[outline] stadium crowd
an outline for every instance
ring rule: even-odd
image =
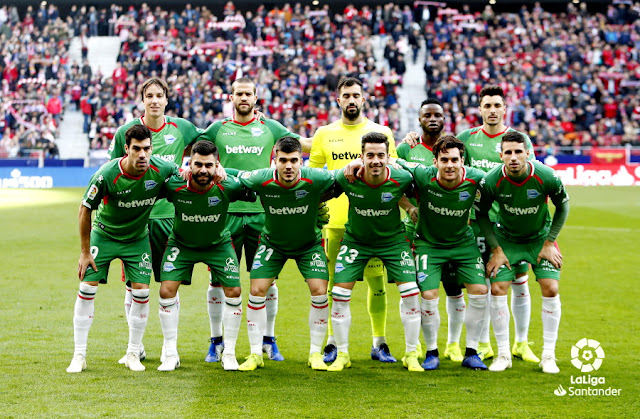
[[[569,2],[566,13],[554,14],[544,11],[538,2],[532,9],[524,5],[518,13],[495,13],[489,5],[480,13],[470,14],[467,7],[460,13],[441,8],[434,20],[425,26],[424,33],[428,52],[425,67],[427,78],[427,94],[443,101],[450,126],[448,130],[457,133],[480,123],[477,94],[483,84],[491,80],[501,85],[507,94],[508,125],[528,134],[537,147],[551,149],[557,146],[573,147],[579,150],[582,145],[603,145],[640,144],[640,104],[637,93],[640,82],[640,24],[637,4],[632,8],[627,4],[609,5],[606,14],[593,14],[587,11],[585,2],[578,7]]]
[[[577,7],[570,3],[565,13],[551,14],[536,3],[533,7],[523,6],[519,13],[497,13],[488,5],[483,12],[470,13],[467,6],[460,9],[399,6],[391,3],[373,8],[349,6],[339,12],[298,5],[240,11],[229,1],[219,17],[204,7],[186,6],[175,12],[147,5],[98,9],[92,6],[73,6],[64,19],[54,4],[42,4],[38,8],[28,7],[23,17],[15,7],[0,6],[0,38],[3,116],[0,122],[0,156],[15,156],[34,148],[43,148],[51,158],[57,156],[57,128],[68,104],[80,108],[85,116],[84,127],[93,148],[107,148],[118,126],[143,113],[137,104],[136,87],[151,74],[166,78],[173,88],[167,114],[187,118],[202,128],[228,114],[230,84],[238,77],[247,76],[257,81],[260,110],[303,136],[312,136],[317,128],[340,117],[335,101],[335,87],[340,76],[348,74],[360,76],[370,97],[367,117],[391,128],[398,139],[405,135],[399,131],[399,109],[397,94],[408,59],[416,60],[421,43],[426,44],[426,94],[444,101],[449,132],[456,133],[480,123],[476,96],[483,83],[496,80],[508,93],[509,125],[530,135],[535,145],[552,153],[557,146],[573,147],[578,154],[584,145],[640,145],[640,101],[635,93],[640,85],[638,5],[611,4],[605,14],[588,12],[584,3]],[[86,57],[88,36],[119,36],[122,42],[118,66],[112,75],[93,74]],[[80,36],[84,61],[70,63],[67,54],[71,37]],[[384,65],[375,62],[370,36],[379,34],[384,47]]]

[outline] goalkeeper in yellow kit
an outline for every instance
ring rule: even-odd
[[[340,169],[361,155],[361,139],[363,135],[372,132],[380,132],[388,137],[390,157],[397,157],[394,136],[389,128],[370,121],[362,113],[365,101],[363,85],[359,79],[351,77],[343,77],[339,82],[337,88],[338,97],[337,101],[342,111],[341,119],[317,130],[313,138],[310,155],[310,167],[322,168],[326,165],[329,170]],[[376,258],[370,261],[364,273],[364,278],[369,286],[367,303],[372,325],[373,343],[371,358],[383,362],[397,362],[391,354],[386,342],[386,326],[387,304],[383,266],[381,261]],[[345,230],[348,208],[348,198],[345,194],[328,202],[330,220],[325,229],[325,248],[327,255],[330,279],[328,290],[333,288],[335,262]],[[333,336],[331,325],[329,325],[329,337],[324,352],[324,363],[334,362],[338,353]]]

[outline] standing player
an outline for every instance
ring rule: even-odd
[[[337,101],[343,113],[340,120],[318,129],[313,139],[309,161],[311,167],[321,168],[326,165],[329,170],[341,169],[361,154],[361,139],[363,135],[372,132],[378,132],[386,136],[390,147],[389,152],[392,157],[396,157],[395,143],[391,129],[375,123],[365,118],[362,112],[366,100],[364,94],[362,82],[356,78],[344,77],[339,81],[337,89],[338,97]],[[384,280],[383,264],[377,259],[369,263],[363,277],[368,282],[368,309],[371,320],[373,343],[371,354],[372,359],[384,362],[397,362],[391,354],[386,342],[386,326],[387,304]],[[330,218],[326,230],[326,249],[329,266],[329,289],[333,287],[334,270],[337,256],[344,233],[348,210],[348,198],[344,196],[328,201]],[[324,362],[331,362],[336,359],[337,351],[330,324],[329,337],[324,352]]]
[[[146,127],[153,133],[151,137],[154,155],[162,159],[181,166],[185,148],[195,142],[197,137],[202,131],[185,119],[171,117],[163,114],[168,103],[168,87],[165,81],[156,77],[152,77],[144,82],[140,88],[140,96],[145,109],[144,116],[134,119],[117,130],[109,149],[111,159],[115,159],[126,155],[125,144],[125,133],[132,126],[141,125]],[[164,199],[157,201],[150,216],[149,225],[149,235],[151,243],[151,259],[155,280],[160,283],[161,273],[160,264],[173,223],[175,213],[173,205]],[[132,301],[132,295],[128,277],[124,304],[126,317],[128,320]],[[140,358],[144,359],[146,355],[142,345]],[[124,363],[124,356],[118,363]]]
[[[190,285],[193,267],[198,262],[206,263],[211,271],[212,279],[221,284],[224,291],[224,306],[223,323],[225,331],[224,338],[225,348],[221,358],[222,367],[226,370],[238,370],[238,365],[235,354],[235,348],[242,315],[242,302],[238,264],[228,231],[225,226],[227,213],[230,202],[240,199],[255,201],[255,194],[248,194],[236,178],[230,178],[219,183],[214,182],[218,158],[218,151],[215,145],[207,141],[198,141],[193,146],[190,159],[191,175],[187,182],[179,176],[173,177],[164,184],[163,195],[175,205],[176,219],[162,261],[162,282],[160,290],[159,313],[164,338],[163,353],[165,357],[158,371],[171,371],[180,365],[177,349],[177,339],[180,303],[178,293],[179,284]]]
[[[308,365],[315,370],[327,370],[320,351],[326,334],[328,319],[328,301],[327,290],[328,276],[326,258],[322,244],[321,233],[317,225],[318,206],[325,194],[330,192],[335,182],[333,172],[302,167],[302,149],[299,141],[293,137],[285,137],[277,141],[275,148],[275,170],[267,169],[245,172],[240,177],[241,182],[260,196],[265,212],[265,222],[251,272],[251,290],[248,303],[247,324],[251,353],[239,369],[243,371],[250,371],[263,366],[262,349],[263,332],[267,321],[265,302],[268,289],[288,259],[295,259],[311,293],[311,306],[309,314],[310,346]]]
[[[419,112],[418,121],[422,129],[422,133],[417,144],[412,146],[405,142],[401,143],[397,150],[399,158],[431,167],[434,161],[433,147],[442,134],[444,126],[444,111],[440,102],[433,97],[422,102]],[[444,357],[457,362],[463,362],[463,356],[460,349],[459,342],[465,318],[466,307],[463,292],[457,280],[443,280],[443,286],[447,295],[446,306],[448,317],[448,339]],[[415,225],[408,216],[403,219],[408,237],[413,242],[415,234]],[[440,324],[439,311],[435,311],[430,319],[432,320],[437,334]],[[442,275],[443,279],[450,275],[455,275],[455,271],[445,267]],[[416,199],[410,199],[411,205],[417,205]],[[417,137],[417,133],[409,133],[408,135]],[[437,345],[437,335],[433,343]],[[425,369],[431,369],[428,365]],[[432,362],[436,361],[431,357]]]
[[[298,135],[292,133],[277,121],[270,119],[257,119],[253,111],[257,101],[255,84],[251,79],[242,77],[234,81],[230,98],[234,106],[234,117],[215,122],[207,128],[201,137],[214,143],[218,148],[222,167],[248,171],[269,168],[272,150],[277,140],[289,136],[299,139]],[[230,204],[227,225],[230,232],[238,260],[242,259],[242,248],[245,248],[246,267],[249,272],[252,268],[253,258],[257,249],[261,230],[264,224],[264,211],[260,203],[237,202]],[[212,282],[207,294],[208,308],[211,330],[211,342],[208,354],[205,360],[209,362],[217,362],[223,347],[222,338],[222,311],[220,305],[223,295],[220,285]],[[278,309],[278,290],[275,280],[271,285],[267,294],[267,320],[263,345],[263,349],[271,360],[278,361],[285,360],[276,344],[275,333],[275,321]],[[306,147],[308,152],[308,139],[304,140]]]
[[[127,130],[125,137],[125,157],[115,159],[105,164],[94,174],[86,191],[79,213],[79,225],[81,240],[81,253],[78,265],[78,275],[81,282],[74,310],[74,356],[66,372],[77,373],[86,369],[86,352],[88,336],[94,313],[94,300],[99,283],[106,283],[110,261],[119,257],[124,265],[125,273],[131,284],[132,303],[129,318],[129,341],[124,364],[133,371],[142,371],[146,368],[140,363],[141,344],[148,318],[149,285],[151,274],[150,248],[147,223],[164,181],[172,175],[178,173],[177,166],[152,155],[151,131],[143,125],[135,125]],[[92,227],[91,219],[92,211],[98,210]]]
[[[481,182],[481,195],[477,210],[477,219],[491,249],[492,254],[487,266],[487,272],[491,280],[491,317],[498,347],[498,355],[489,368],[492,371],[503,371],[512,365],[509,349],[509,312],[506,300],[508,289],[514,278],[514,271],[510,268],[523,261],[531,264],[542,292],[543,351],[540,366],[545,373],[559,373],[555,358],[555,348],[561,314],[561,305],[558,293],[558,285],[562,263],[562,256],[555,242],[568,215],[569,209],[569,199],[561,181],[554,170],[537,161],[527,161],[530,153],[526,144],[526,138],[518,132],[508,132],[502,137],[501,154],[504,164],[491,170]],[[490,221],[489,212],[495,201],[499,206],[496,225]],[[547,203],[550,197],[556,209],[552,223]]]
[[[332,289],[333,305],[331,313],[338,353],[336,360],[329,366],[328,371],[341,371],[352,366],[348,349],[351,320],[350,303],[352,291],[357,279],[361,278],[368,261],[376,256],[386,265],[390,281],[396,282],[401,298],[400,313],[405,335],[406,352],[402,360],[404,367],[411,371],[424,371],[419,362],[417,348],[420,330],[420,308],[414,261],[411,255],[411,248],[406,236],[400,217],[398,202],[412,186],[412,176],[407,172],[387,166],[389,155],[389,143],[386,135],[378,132],[371,132],[362,137],[362,158],[364,165],[364,175],[351,184],[340,171],[336,176],[337,183],[349,199],[348,220],[335,265],[335,284]]]
[[[427,354],[422,366],[426,370],[436,369],[439,365],[437,342],[437,334],[439,326],[438,293],[440,279],[446,287],[448,282],[463,283],[469,294],[469,309],[466,317],[467,333],[466,351],[461,365],[474,369],[487,369],[476,353],[487,306],[487,289],[484,276],[484,266],[471,228],[468,224],[469,213],[472,207],[480,181],[484,172],[463,166],[464,144],[453,136],[444,135],[433,146],[433,167],[428,167],[415,163],[398,162],[413,175],[420,199],[419,215],[416,227],[415,252],[418,285],[422,293],[422,328],[427,348]],[[453,274],[445,276],[444,272],[449,270]]]
[[[487,85],[481,89],[479,94],[480,102],[480,111],[484,125],[463,131],[456,136],[466,144],[465,165],[487,172],[501,164],[500,151],[501,140],[506,133],[516,131],[506,126],[504,122],[506,111],[506,103],[503,89],[496,85]],[[541,362],[529,347],[528,334],[531,312],[531,301],[528,284],[528,273],[529,267],[527,262],[514,266],[516,274],[512,287],[511,309],[513,313],[516,334],[512,350],[513,355],[529,362]],[[489,315],[484,322],[483,332],[478,349],[484,359],[492,358],[493,354],[489,337]],[[477,239],[478,246],[486,263],[489,257],[489,250],[486,245],[486,241],[475,220],[475,215],[472,211],[471,224]],[[530,140],[526,135],[521,133],[525,139],[525,145],[529,151],[529,159],[534,160],[533,148]],[[497,204],[490,213],[491,221],[495,222],[497,215]]]

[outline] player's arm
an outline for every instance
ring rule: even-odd
[[[528,156],[527,160],[531,161],[535,160],[535,151],[533,147],[531,139],[525,134],[523,133],[524,138],[525,136],[525,143],[527,148],[529,152],[529,156]]]
[[[490,220],[489,214],[494,198],[493,194],[484,178],[480,183],[480,199],[475,202],[474,206],[476,213],[476,220],[491,250],[491,255],[486,267],[486,272],[489,277],[495,277],[499,268],[504,265],[511,269],[509,262],[503,250],[500,246],[493,230],[493,225]]]
[[[300,137],[299,140],[301,144],[303,153],[310,153],[312,145],[312,138],[302,137]]]
[[[123,157],[125,154],[124,150],[125,138],[125,130],[123,126],[120,126],[117,130],[112,140],[108,150],[109,155],[111,160],[119,157]]]
[[[257,198],[255,192],[244,185],[237,177],[233,176],[228,176],[226,184],[230,190],[229,197],[231,202],[238,201],[255,202]]]
[[[412,148],[419,144],[420,134],[417,132],[415,132],[411,131],[406,134],[402,141],[402,143],[406,144]]]
[[[409,200],[406,195],[399,200],[398,205],[409,215],[411,219],[414,224],[417,223],[418,217],[418,207],[414,206]]]
[[[79,214],[79,228],[81,244],[81,252],[78,264],[78,276],[81,281],[83,280],[87,267],[90,266],[97,272],[97,268],[93,256],[91,255],[90,248],[91,219],[92,209],[88,208],[84,203],[80,205]]]
[[[557,174],[554,178],[555,182],[553,186],[553,192],[550,197],[556,209],[552,221],[548,235],[537,258],[539,264],[541,259],[545,259],[552,263],[559,270],[562,266],[562,255],[556,246],[555,243],[560,232],[565,223],[569,213],[569,198]],[[553,182],[547,182],[548,185]]]
[[[323,168],[326,163],[326,157],[324,153],[322,135],[322,130],[320,129],[316,131],[316,132],[311,142],[309,161],[309,167],[316,168]]]

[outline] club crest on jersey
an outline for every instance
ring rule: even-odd
[[[164,136],[165,144],[169,145],[173,144],[176,140],[176,139],[173,135],[169,134],[167,134]]]
[[[305,190],[299,190],[295,192],[296,199],[301,199],[307,196],[309,192]]]
[[[221,200],[219,197],[215,196],[208,198],[208,206],[214,206],[221,202]]]
[[[257,137],[262,135],[264,132],[261,128],[257,127],[253,127],[251,130],[251,133],[253,137]]]
[[[501,143],[497,143],[496,146],[496,151],[497,153],[501,153]]]
[[[533,199],[537,198],[540,194],[537,190],[533,189],[527,189],[527,195],[528,199]]]
[[[147,191],[153,189],[157,184],[158,183],[152,180],[147,180],[149,181],[145,181],[145,188]]]
[[[168,261],[164,263],[163,267],[163,271],[166,272],[170,272],[176,269],[173,263]]]
[[[466,191],[464,191],[459,193],[459,200],[461,201],[465,201],[470,198],[471,195]]]
[[[381,201],[384,203],[391,202],[389,201],[393,200],[393,194],[389,192],[383,192],[381,195]]]

